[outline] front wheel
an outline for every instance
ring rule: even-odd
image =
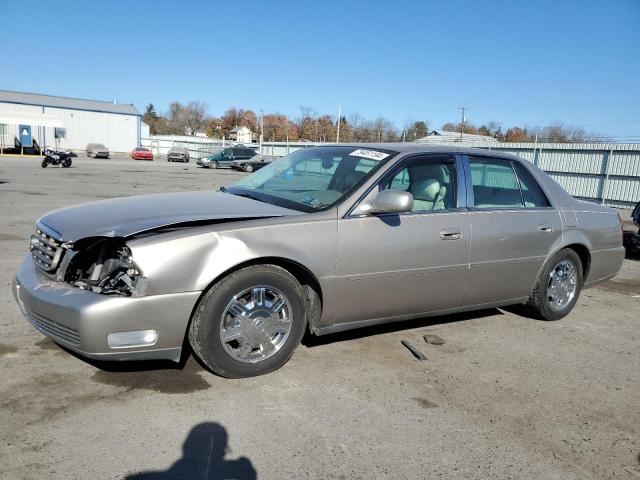
[[[262,375],[276,370],[287,362],[300,342],[306,328],[306,317],[301,284],[287,271],[274,265],[258,265],[243,268],[222,279],[207,291],[200,301],[194,313],[188,335],[192,349],[199,359],[214,372],[224,377],[238,378]]]
[[[254,171],[254,167],[252,165],[248,164],[244,166],[243,170],[247,173],[252,173]]]
[[[49,162],[47,158],[44,158],[41,164],[42,168],[46,168],[48,166]]]
[[[548,261],[539,278],[527,305],[535,317],[546,320],[558,320],[569,314],[577,302],[583,283],[583,271],[581,259],[574,250],[565,248],[557,253]]]
[[[67,168],[71,166],[72,162],[73,161],[69,158],[67,158],[63,160],[62,165],[65,168]]]

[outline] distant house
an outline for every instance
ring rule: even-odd
[[[433,144],[452,143],[499,143],[494,137],[484,135],[463,133],[462,135],[458,132],[447,131],[443,130],[434,130],[426,136],[416,140],[415,143]]]
[[[258,141],[258,135],[252,132],[248,127],[242,126],[236,126],[230,131],[229,135],[229,139],[234,142],[246,144]]]

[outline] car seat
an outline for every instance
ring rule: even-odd
[[[439,181],[432,178],[428,178],[415,182],[415,184],[411,186],[410,191],[414,198],[414,205],[412,211],[417,211],[440,210],[445,209],[444,198],[446,194],[446,186],[441,186]]]

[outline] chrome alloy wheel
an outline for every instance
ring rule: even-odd
[[[577,287],[577,273],[575,264],[569,260],[561,260],[551,271],[549,281],[547,287],[547,300],[551,308],[556,311],[562,311],[568,306],[576,295]]]
[[[257,363],[265,360],[275,354],[285,343],[292,329],[291,306],[285,295],[279,290],[271,286],[262,285],[249,288],[235,295],[226,307],[223,313],[220,325],[220,337],[225,351],[235,360],[246,363]]]

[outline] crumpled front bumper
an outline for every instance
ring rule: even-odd
[[[46,275],[36,266],[30,255],[27,255],[13,281],[13,293],[26,319],[38,330],[58,343],[86,357],[104,360],[168,359],[179,361],[189,319],[201,293],[197,291],[141,297],[123,297],[103,295],[79,289],[63,282],[57,282]],[[141,330],[158,330],[157,340],[153,345],[111,348],[107,342],[107,334],[117,332],[127,332]]]

